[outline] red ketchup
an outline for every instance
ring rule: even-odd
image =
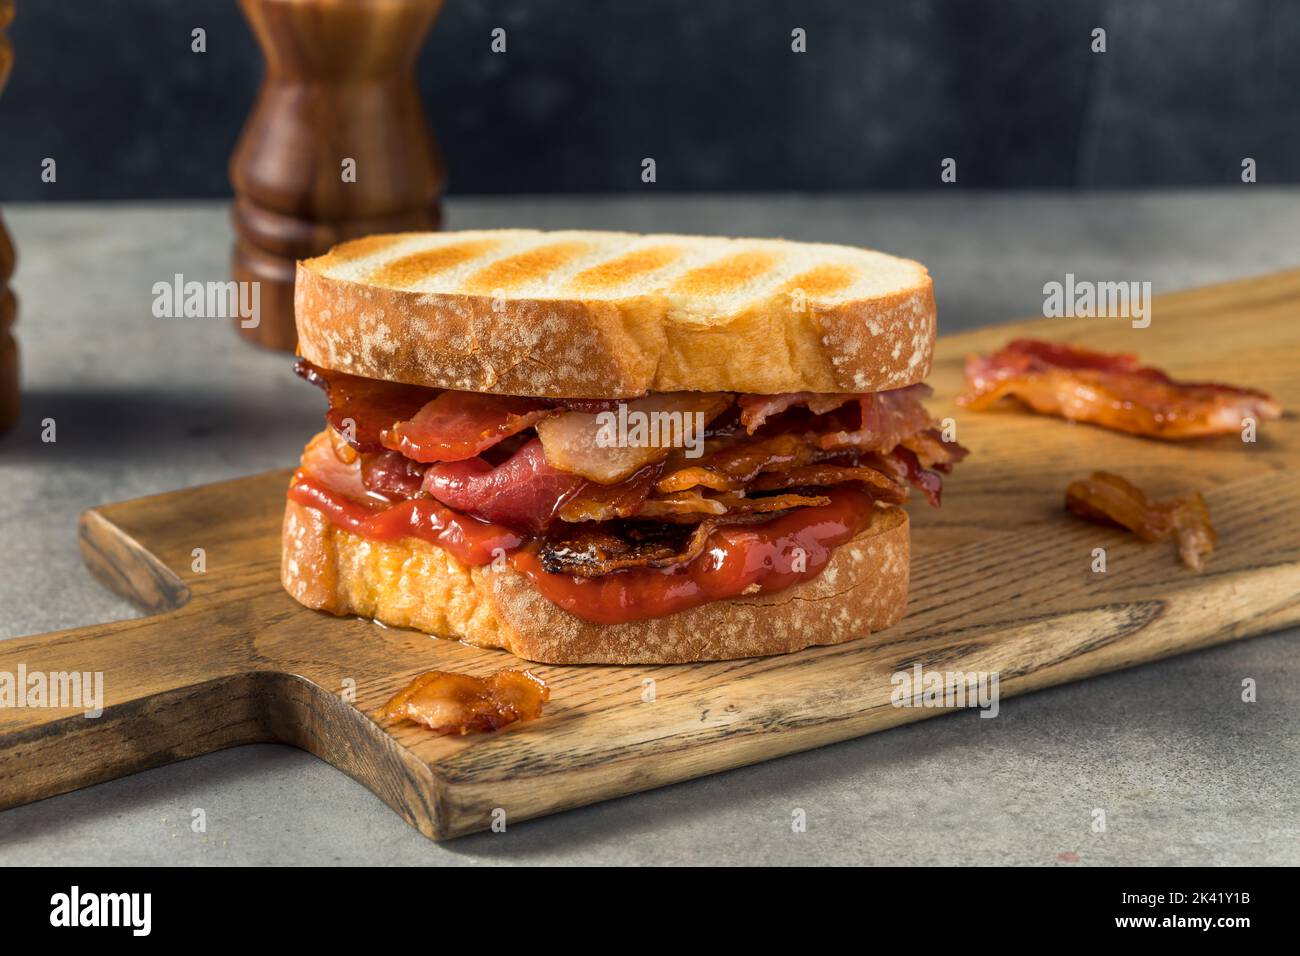
[[[527,575],[541,594],[569,612],[592,622],[611,624],[661,617],[717,600],[757,593],[772,593],[816,576],[825,566],[834,548],[852,539],[871,523],[872,500],[858,489],[845,487],[832,492],[830,505],[798,509],[760,525],[721,527],[710,534],[703,553],[687,564],[669,568],[633,568],[593,578],[547,573],[532,550],[520,550],[510,556],[510,566]],[[796,563],[800,550],[803,562]]]
[[[392,541],[407,537],[417,537],[443,548],[467,565],[479,566],[489,564],[497,553],[513,551],[521,545],[523,538],[506,528],[457,513],[431,498],[413,498],[394,504],[361,502],[335,493],[310,477],[298,471],[288,492],[289,499],[322,512],[334,524],[371,540]]]
[[[703,553],[686,564],[668,568],[633,568],[591,578],[546,572],[533,548],[523,547],[524,539],[503,527],[459,514],[430,498],[409,499],[396,504],[364,503],[334,493],[299,471],[287,495],[297,503],[317,509],[336,525],[373,540],[388,541],[415,536],[447,549],[466,565],[490,564],[498,548],[510,553],[510,567],[526,575],[542,595],[576,616],[595,623],[615,624],[660,617],[718,600],[758,593],[770,594],[816,576],[825,567],[834,548],[851,540],[872,522],[873,499],[856,487],[842,486],[831,491],[828,505],[798,509],[759,525],[721,527],[711,533]]]

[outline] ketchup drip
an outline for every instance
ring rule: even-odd
[[[389,541],[415,536],[445,549],[466,565],[486,566],[502,551],[509,553],[510,567],[527,576],[542,595],[579,618],[597,623],[615,624],[664,616],[714,601],[757,593],[771,594],[818,575],[826,565],[834,548],[851,540],[872,523],[873,499],[856,487],[846,485],[829,491],[830,504],[798,509],[759,525],[723,526],[712,532],[702,553],[687,564],[669,568],[632,568],[589,579],[544,571],[534,547],[509,529],[460,514],[430,498],[415,498],[392,505],[378,500],[364,503],[333,492],[301,471],[297,472],[287,497],[300,504],[317,509],[336,525],[372,540]]]
[[[336,494],[301,471],[296,474],[288,493],[289,499],[322,512],[334,524],[371,540],[392,541],[407,537],[416,537],[437,545],[450,552],[463,563],[474,566],[487,565],[498,553],[514,551],[522,544],[522,538],[508,529],[457,513],[431,498],[414,498],[390,505],[379,501],[365,503]]]

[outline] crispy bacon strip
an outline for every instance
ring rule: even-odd
[[[950,473],[954,465],[962,460],[969,454],[969,450],[955,441],[944,441],[939,430],[929,429],[904,439],[900,444],[915,454],[923,467],[935,469],[944,473]]]
[[[544,704],[549,700],[550,691],[546,684],[528,670],[502,669],[488,678],[435,670],[419,675],[405,688],[387,702],[377,715],[382,720],[408,720],[422,724],[438,734],[449,735],[494,730],[514,722],[534,719],[541,716]]]
[[[330,399],[330,441],[311,451],[310,471],[355,500],[382,503],[426,495],[461,513],[506,526],[521,534],[545,534],[558,519],[570,525],[636,519],[679,525],[762,514],[822,504],[830,487],[852,481],[883,501],[903,501],[908,481],[937,505],[944,473],[966,453],[959,445],[942,443],[919,399],[929,391],[922,385],[865,395],[802,392],[771,396],[667,392],[632,400],[544,399],[433,389],[379,381],[318,368],[300,360],[297,371],[325,389]],[[703,423],[704,457],[689,459],[685,448],[603,446],[596,439],[609,424],[596,415],[609,412],[645,415],[648,422],[665,413],[699,415]]]
[[[1148,542],[1174,536],[1182,562],[1189,568],[1199,571],[1218,540],[1206,505],[1199,492],[1162,502],[1150,502],[1141,490],[1120,476],[1105,472],[1094,472],[1088,479],[1071,482],[1066,491],[1065,504],[1069,511],[1088,520],[1119,525],[1129,529]]]
[[[623,407],[592,413],[574,411],[559,413],[536,423],[548,464],[603,484],[613,484],[623,481],[646,465],[664,460],[677,448],[703,440],[705,427],[732,405],[733,397],[725,393],[676,392],[651,395],[623,403]],[[620,437],[618,420],[625,422],[626,430]]]
[[[901,444],[881,459],[900,480],[905,480],[920,491],[932,507],[941,507],[942,477],[939,472],[924,467],[916,453]]]
[[[479,393],[445,391],[427,403],[411,418],[394,424],[381,435],[384,446],[419,462],[455,462],[473,458],[500,441],[533,426],[554,411],[541,400]]]
[[[693,523],[709,516],[732,518],[740,516],[788,510],[793,508],[825,504],[827,500],[824,495],[802,493],[748,497],[743,493],[707,493],[694,489],[687,491],[649,499],[634,513],[633,518],[679,523]]]
[[[722,503],[728,516],[737,515],[768,514],[800,507],[817,507],[829,504],[830,498],[824,495],[810,495],[794,493],[748,497],[723,493],[716,499]]]
[[[647,466],[617,485],[605,485],[590,481],[586,482],[574,496],[560,507],[557,517],[566,522],[603,521],[626,517],[637,512],[646,500],[662,468],[661,464],[656,463]]]
[[[759,395],[749,394],[741,395],[737,401],[741,410],[740,421],[748,433],[752,434],[770,418],[792,408],[803,406],[815,415],[826,414],[854,400],[856,396],[851,394],[801,392],[773,395]]]
[[[1036,412],[1084,422],[1127,433],[1163,439],[1180,439],[1239,432],[1245,418],[1274,419],[1281,416],[1281,406],[1265,392],[1215,383],[1178,382],[1156,368],[1139,366],[1136,355],[1094,352],[1068,345],[1031,340],[1015,340],[989,357],[970,356],[965,367],[969,391],[957,402],[979,412],[1006,398],[1013,398]]]
[[[394,424],[415,414],[439,393],[433,389],[367,378],[320,368],[300,358],[293,367],[298,375],[325,392],[329,401],[327,420],[356,450],[371,453],[383,452],[382,433]]]
[[[651,522],[643,522],[644,514],[638,514],[633,521],[572,526],[553,532],[540,545],[536,555],[547,572],[594,578],[617,571],[635,568],[670,568],[689,563],[706,551],[712,532],[722,528],[765,523],[777,512],[784,512],[796,507],[823,506],[830,503],[831,498],[785,495],[725,502],[722,506],[732,508],[721,515],[691,515],[687,521],[668,514],[658,516]]]
[[[885,453],[862,453],[855,449],[819,449],[814,438],[803,434],[781,433],[769,437],[729,436],[709,442],[709,450],[697,464],[686,465],[679,459],[669,462],[655,488],[656,494],[672,497],[695,487],[721,492],[762,491],[793,487],[815,487],[857,481],[871,488],[874,496],[885,501],[904,501],[907,495],[898,482],[907,482],[918,488],[932,505],[939,506],[942,488],[941,472],[946,473],[969,452],[957,442],[944,442],[937,430],[927,429],[904,438],[901,444]]]
[[[882,452],[890,450],[906,438],[931,427],[932,419],[920,400],[933,393],[929,386],[921,383],[890,391],[850,396],[858,404],[859,417],[856,427],[829,432],[817,436],[817,445],[824,449],[851,449]]]
[[[636,513],[636,517],[641,518],[680,521],[698,520],[697,516],[715,516],[725,514],[727,510],[726,505],[716,498],[708,497],[697,488],[646,499]]]
[[[747,487],[747,491],[768,491],[796,487],[828,487],[848,482],[858,482],[878,500],[900,503],[907,499],[906,488],[876,468],[864,465],[848,466],[827,463],[806,466],[760,475]]]
[[[595,577],[624,569],[640,567],[662,568],[687,563],[702,553],[709,536],[717,525],[706,518],[687,531],[679,531],[674,527],[627,530],[622,536],[603,528],[582,528],[573,534],[546,541],[539,550],[539,557],[545,570],[551,573],[570,574],[583,577]]]
[[[781,433],[770,437],[750,438],[744,435],[724,437],[707,443],[705,454],[694,461],[676,455],[668,465],[665,476],[656,483],[656,492],[670,494],[699,486],[721,491],[739,489],[763,471],[797,466],[812,462],[817,456],[817,450],[804,436],[790,433]]]

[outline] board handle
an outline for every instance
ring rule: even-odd
[[[80,544],[89,569],[103,584],[147,611],[161,612],[144,618],[0,641],[0,810],[13,807],[172,762],[243,744],[273,742],[296,746],[313,753],[367,785],[418,827],[438,817],[432,803],[437,784],[428,765],[391,741],[382,728],[347,697],[317,684],[302,672],[304,662],[271,660],[257,642],[286,622],[283,613],[266,611],[251,593],[238,598],[238,586],[230,581],[218,599],[192,591],[184,580],[134,538],[92,509],[80,520]]]
[[[256,626],[197,597],[179,610],[146,618],[0,641],[0,810],[13,807],[172,762],[243,744],[274,742],[304,748],[366,784],[414,825],[426,829],[436,818],[436,782],[428,765],[389,739],[380,726],[350,702],[291,669],[263,659],[254,649]]]
[[[262,684],[288,675],[249,672],[238,660],[217,661],[226,666],[213,667],[219,628],[204,626],[205,611],[187,609],[165,615],[0,641],[0,808],[8,808],[127,774],[233,745],[277,739],[277,732]]]

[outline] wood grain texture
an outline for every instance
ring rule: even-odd
[[[330,618],[305,610],[281,591],[278,582],[279,530],[287,470],[94,509],[81,522],[81,541],[88,565],[102,581],[146,608],[172,610],[142,619],[0,643],[0,669],[103,671],[107,706],[100,718],[54,709],[0,709],[0,806],[11,806],[240,742],[281,741],[308,749],[367,785],[421,832],[440,839],[487,828],[496,807],[516,821],[837,741],[941,713],[941,709],[892,707],[890,676],[915,664],[946,671],[997,671],[1005,697],[1300,623],[1300,433],[1295,412],[1264,425],[1256,445],[1230,437],[1173,446],[1016,412],[966,413],[953,407],[963,356],[1026,334],[1136,352],[1178,376],[1218,378],[1268,389],[1289,409],[1300,408],[1300,271],[1158,298],[1149,330],[1133,330],[1122,319],[1048,320],[984,330],[939,342],[933,412],[954,418],[972,454],[949,480],[941,512],[915,503],[910,615],[898,626],[862,641],[773,658],[661,667],[533,667],[554,689],[544,718],[488,735],[441,739],[411,724],[382,728],[369,716],[413,676],[432,667],[487,675],[514,658],[357,620]],[[1148,545],[1123,532],[1079,522],[1061,507],[1066,483],[1098,466],[1120,472],[1157,495],[1203,489],[1219,530],[1219,547],[1202,575],[1183,570],[1170,543]],[[1092,548],[1108,549],[1108,573],[1090,572]],[[192,571],[194,548],[205,549],[206,571]],[[655,700],[643,701],[644,679],[655,680]]]
[[[240,333],[266,347],[294,351],[297,339],[292,308],[296,260],[317,255],[350,238],[385,232],[439,229],[441,221],[440,198],[446,183],[445,164],[425,115],[413,74],[415,59],[442,5],[442,0],[387,0],[358,3],[353,0],[240,0],[240,5],[262,49],[267,69],[256,101],[230,160],[230,178],[235,194],[232,215],[237,237],[232,257],[235,280],[261,282],[261,322],[254,328],[239,327]],[[343,181],[341,165],[346,158],[356,161],[355,181]]]

